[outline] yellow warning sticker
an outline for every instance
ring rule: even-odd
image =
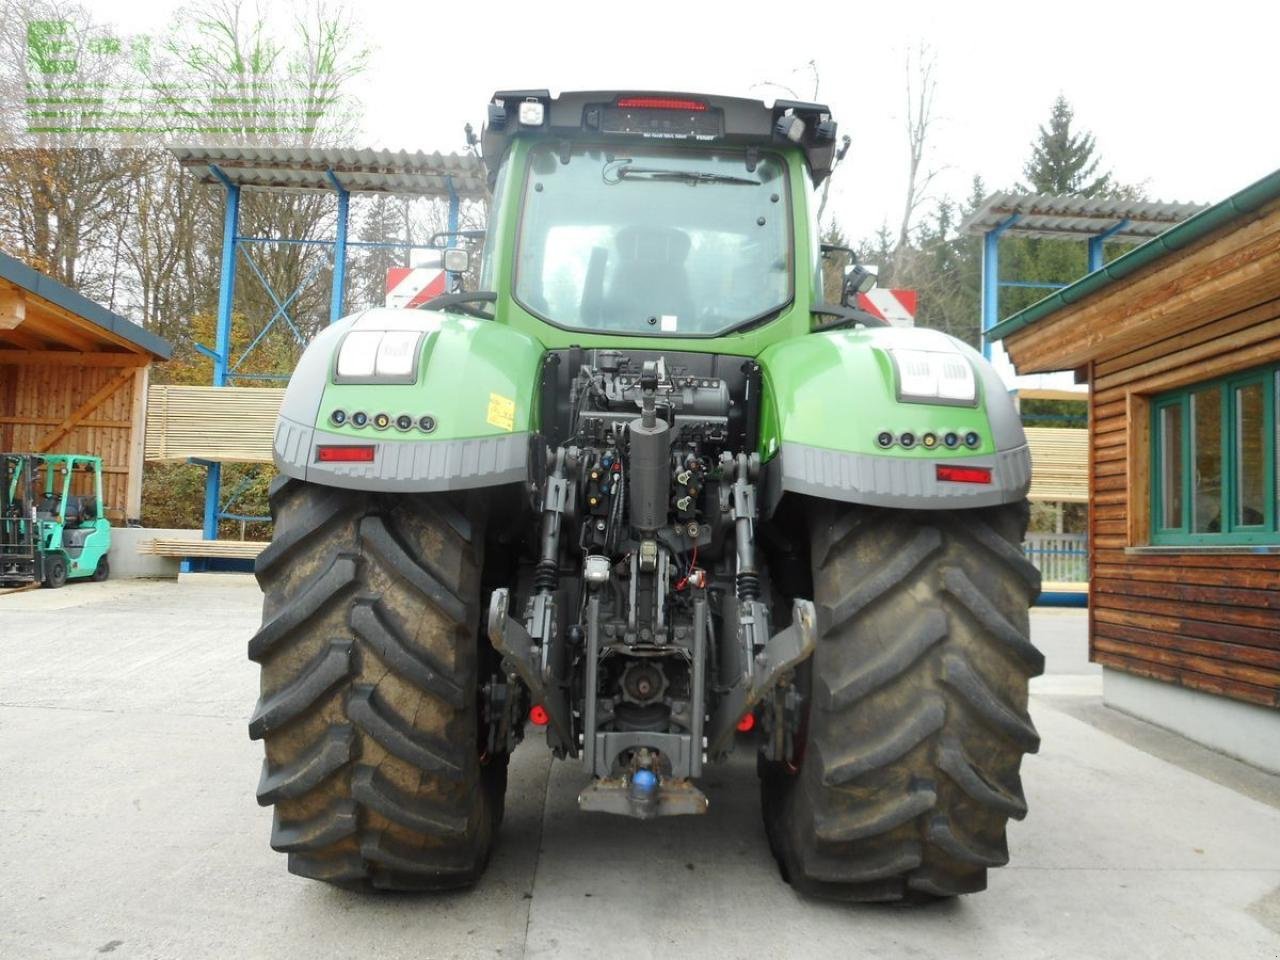
[[[491,392],[487,410],[486,422],[491,425],[507,431],[512,431],[514,427],[515,404],[513,399]]]

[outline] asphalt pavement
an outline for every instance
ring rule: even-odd
[[[697,957],[1124,958],[1280,958],[1280,779],[1101,706],[1099,670],[1087,662],[1084,611],[1044,610],[1033,613],[1033,638],[1047,654],[1047,675],[1033,682],[1032,712],[1044,744],[1022,767],[1031,815],[1010,828],[1011,865],[991,872],[987,892],[922,908],[838,905],[801,899],[780,879],[762,833],[753,758],[742,755],[703,778],[712,805],[708,816],[639,822],[576,811],[582,773],[574,762],[554,763],[533,734],[515,755],[499,851],[475,890],[442,896],[355,894],[292,877],[268,844],[271,814],[253,799],[262,749],[245,732],[257,689],[257,667],[245,659],[245,641],[257,625],[260,598],[249,577],[200,575],[173,582],[120,581],[0,596],[0,818],[0,958],[422,958]]]

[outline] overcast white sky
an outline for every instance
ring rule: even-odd
[[[924,42],[937,53],[937,116],[927,165],[942,170],[933,192],[965,197],[971,177],[980,172],[991,190],[1015,184],[1036,131],[1059,92],[1072,101],[1079,124],[1094,132],[1105,163],[1120,181],[1145,183],[1153,199],[1215,202],[1280,166],[1279,70],[1280,3],[1221,0],[1211,3],[1060,2],[986,3],[767,3],[516,2],[429,2],[363,3],[359,15],[376,55],[358,90],[367,105],[363,140],[371,147],[460,150],[463,123],[481,124],[489,95],[498,88],[651,89],[787,97],[765,80],[791,85],[806,98],[812,93],[807,61],[816,59],[821,73],[820,99],[830,104],[842,131],[854,137],[850,159],[834,180],[831,205],[849,235],[859,238],[900,219],[905,178],[904,67],[906,52]],[[91,10],[126,33],[161,31],[173,3],[140,4],[130,0],[86,0]]]

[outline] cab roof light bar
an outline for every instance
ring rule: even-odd
[[[815,184],[823,183],[844,147],[838,144],[837,126],[825,104],[780,99],[771,105],[758,100],[668,91],[568,91],[553,97],[547,89],[497,90],[488,105],[488,121],[481,138],[483,156],[493,176],[515,136],[557,137],[567,144],[584,137],[631,142],[638,139],[719,143],[757,149],[794,144],[803,150]]]

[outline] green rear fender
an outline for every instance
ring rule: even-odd
[[[784,341],[764,351],[759,358],[763,374],[759,453],[767,465],[766,506],[771,511],[787,491],[869,505],[924,509],[976,507],[1009,502],[1025,497],[1030,481],[1030,459],[1025,436],[1015,406],[997,373],[981,355],[962,342],[937,331],[911,328],[877,328],[819,333]],[[960,354],[973,368],[977,385],[977,404],[963,405],[901,401],[891,349],[916,349]],[[939,479],[938,465],[974,466],[989,469],[991,482],[958,482]],[[886,450],[876,440],[882,432],[914,435],[918,442],[909,449],[896,442]],[[947,448],[942,440],[948,433],[962,437],[971,433],[977,435],[978,445]],[[938,440],[931,449],[919,441],[928,434]]]
[[[286,474],[307,481],[350,488],[407,492],[473,488],[525,480],[530,433],[538,428],[535,390],[544,348],[534,339],[498,323],[446,313],[377,308],[340,320],[318,335],[307,349],[289,382],[276,428],[274,454],[277,467]],[[412,382],[380,382],[378,377],[341,380],[336,374],[338,353],[347,335],[361,331],[421,334]],[[373,447],[372,461],[322,461],[318,448],[335,446]],[[355,426],[357,412],[367,419],[364,427]],[[411,422],[406,430],[396,424],[402,417]],[[379,428],[380,415],[386,415],[387,426]]]

